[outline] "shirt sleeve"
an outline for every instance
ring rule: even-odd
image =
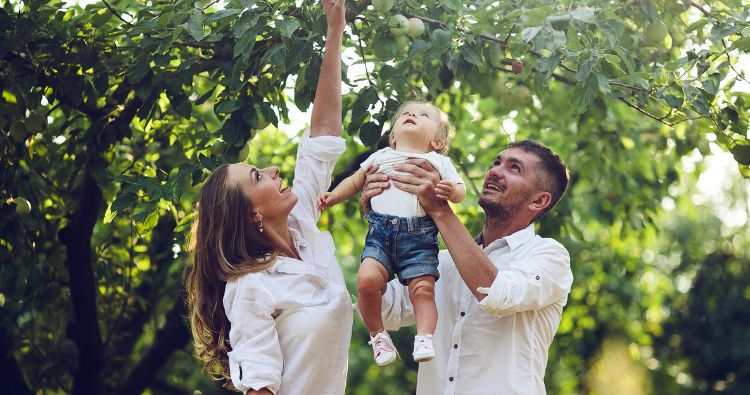
[[[445,171],[443,177],[445,179],[453,182],[456,184],[464,184],[463,180],[452,162],[449,157],[446,156],[444,160],[445,165],[444,166]]]
[[[519,312],[537,309],[551,304],[567,296],[571,289],[573,278],[568,251],[560,244],[552,239],[538,247],[534,254],[513,263],[510,269],[501,270],[492,284],[489,288],[479,287],[478,291],[487,295],[479,304],[484,311],[499,317],[505,316]]]
[[[228,283],[225,290],[224,301],[225,310],[231,326],[229,337],[232,350],[228,355],[231,380],[236,389],[244,393],[251,389],[258,390],[265,387],[275,394],[278,390],[280,385],[283,366],[283,358],[280,348],[274,320],[272,316],[274,309],[274,300],[271,294],[260,279],[254,275],[245,275],[236,281]]]
[[[382,155],[384,149],[380,149],[372,154],[360,164],[360,168],[366,171],[373,165],[379,155]]]
[[[339,136],[320,136],[311,138],[307,130],[303,135],[298,149],[293,186],[293,191],[298,198],[298,205],[303,215],[313,218],[316,223],[320,215],[316,205],[317,197],[329,189],[332,179],[332,172],[337,159],[345,150],[345,141]]]
[[[395,331],[402,327],[407,326],[415,325],[416,323],[412,305],[408,296],[408,289],[396,280],[392,280],[388,284],[385,292],[382,298],[381,312],[383,323],[385,329]]]

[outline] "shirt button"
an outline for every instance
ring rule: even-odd
[[[458,344],[454,344],[453,348],[456,349],[458,348]]]
[[[536,280],[540,280],[540,276],[537,275],[535,278]]]
[[[392,224],[394,224],[394,225],[398,223],[398,219],[395,219],[395,218],[391,220]]]
[[[465,316],[465,312],[460,312],[460,316]]]
[[[449,377],[449,381],[451,381],[451,382],[455,379],[452,377],[453,376]]]

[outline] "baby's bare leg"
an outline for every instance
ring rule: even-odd
[[[384,330],[381,313],[382,296],[386,289],[386,285],[389,277],[388,272],[382,264],[370,257],[366,257],[362,262],[357,276],[358,292],[359,294],[357,303],[364,322],[372,336]]]
[[[438,316],[435,300],[434,288],[435,284],[435,278],[429,275],[412,278],[408,284],[410,299],[414,308],[417,330],[417,335],[433,334],[435,330]]]

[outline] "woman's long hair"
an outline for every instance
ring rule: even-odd
[[[229,339],[230,323],[224,310],[223,299],[226,282],[241,275],[263,270],[270,266],[276,257],[275,250],[269,241],[250,219],[253,212],[252,202],[243,194],[239,184],[228,181],[228,165],[222,165],[215,169],[200,190],[189,242],[189,250],[193,258],[193,264],[187,268],[186,283],[188,312],[190,320],[196,355],[203,363],[211,378],[223,382],[225,387],[232,388],[229,372],[228,352],[232,350]]]

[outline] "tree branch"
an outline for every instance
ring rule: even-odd
[[[61,229],[58,236],[66,248],[65,264],[69,273],[70,287],[73,316],[72,328],[74,329],[72,336],[78,351],[78,366],[74,375],[73,395],[101,393],[101,373],[104,360],[102,339],[98,323],[96,288],[97,283],[93,266],[91,239],[103,199],[102,192],[99,188],[92,174],[93,161],[89,160],[85,166],[83,179],[78,189],[79,205],[71,216],[68,225]]]
[[[132,23],[126,20],[121,16],[119,12],[114,9],[106,0],[102,0],[105,5],[116,17],[129,26],[131,27],[135,26]],[[129,14],[125,13],[127,15],[132,19],[133,18]]]
[[[689,5],[697,9],[707,17],[712,18],[712,17],[711,13],[702,8],[702,7],[693,1],[691,1],[690,0]]]

